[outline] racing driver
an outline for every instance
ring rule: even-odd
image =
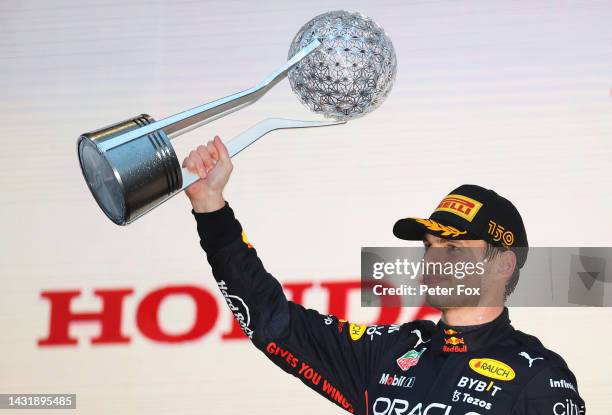
[[[466,247],[479,251],[488,259],[489,293],[499,296],[499,303],[483,307],[434,304],[442,313],[441,321],[418,320],[397,325],[371,327],[349,323],[334,316],[321,314],[286,299],[279,282],[267,272],[222,193],[233,168],[225,146],[218,136],[204,145],[200,145],[186,157],[182,165],[202,178],[186,190],[196,222],[201,246],[205,252],[219,289],[242,329],[254,345],[280,368],[293,375],[318,393],[350,413],[378,415],[532,414],[581,415],[585,413],[585,405],[579,394],[575,377],[560,356],[544,347],[537,338],[518,331],[511,325],[504,300],[513,289],[526,258],[527,237],[521,217],[513,204],[493,191],[474,185],[462,185],[444,198],[428,219],[408,218],[398,220],[392,232],[398,237],[407,240],[423,240],[427,250],[431,247],[455,249]]]

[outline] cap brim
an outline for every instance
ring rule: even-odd
[[[440,237],[451,239],[481,239],[472,235],[467,231],[459,229],[452,225],[443,224],[434,220],[421,218],[405,218],[397,221],[393,228],[394,235],[400,239],[407,240],[422,240],[426,233]]]
[[[415,220],[418,218],[405,218],[397,221],[393,228],[393,233],[397,238],[405,240],[422,240],[424,235],[426,232],[426,228],[420,223]]]

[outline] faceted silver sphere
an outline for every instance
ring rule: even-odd
[[[305,24],[294,37],[288,55],[288,59],[316,38],[323,42],[321,46],[302,60],[290,70],[288,75],[292,89],[303,103],[312,111],[337,120],[347,120],[360,117],[379,107],[388,95],[394,83],[397,67],[395,52],[391,40],[380,26],[371,19],[360,14],[339,10],[325,13],[317,16]]]

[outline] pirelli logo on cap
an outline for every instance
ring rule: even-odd
[[[471,222],[481,207],[482,207],[482,203],[465,196],[457,194],[448,194],[440,203],[434,212],[437,211],[444,211],[456,214],[466,220]]]

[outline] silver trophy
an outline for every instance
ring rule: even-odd
[[[396,75],[396,56],[391,41],[382,28],[369,18],[357,13],[334,11],[319,15],[304,25],[293,39],[286,62],[252,88],[230,95],[157,121],[146,113],[81,135],[76,143],[82,173],[93,196],[106,215],[115,223],[121,225],[129,224],[196,182],[200,178],[182,167],[170,141],[176,137],[255,102],[288,74],[291,87],[303,104],[316,113],[320,113],[329,120],[311,121],[270,118],[262,121],[230,140],[227,145],[230,156],[234,156],[272,130],[337,125],[366,114],[379,107],[391,90]]]

